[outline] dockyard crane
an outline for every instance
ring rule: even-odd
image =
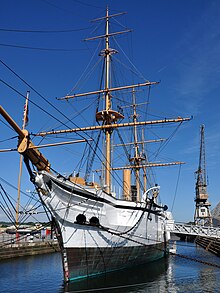
[[[195,186],[196,196],[195,201],[196,205],[194,219],[195,224],[198,224],[208,226],[212,226],[212,219],[210,211],[210,206],[212,205],[208,202],[207,183],[206,167],[205,150],[204,128],[204,125],[201,125],[200,138],[200,148],[199,161],[199,165],[197,171],[195,172],[196,178],[196,188]]]

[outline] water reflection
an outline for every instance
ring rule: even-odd
[[[212,266],[212,264],[216,265],[220,265],[220,259],[214,255],[200,247],[195,245],[194,243],[178,242],[178,253],[183,255],[188,256],[195,260],[195,261],[184,259],[177,256],[171,257],[169,266],[173,270],[171,282],[175,285],[173,287],[169,286],[169,291],[163,291],[165,292],[188,292],[197,293],[208,292],[212,293],[216,292],[220,292],[219,288],[220,276],[220,268]],[[175,291],[170,290],[175,288]],[[203,263],[204,260],[207,264]]]
[[[85,290],[89,292],[96,289],[96,292],[104,292],[108,290],[108,292],[121,293],[130,292],[146,292],[146,288],[148,292],[165,292],[161,289],[166,285],[166,278],[165,278],[169,263],[168,259],[163,259],[143,266],[137,266],[130,269],[119,271],[102,276],[94,278],[90,278],[83,281],[73,282],[65,285],[64,292],[75,292]]]
[[[132,268],[127,270],[112,273],[101,277],[88,279],[87,280],[75,282],[65,285],[62,292],[93,292],[130,293],[137,292],[142,293],[146,292],[153,293],[162,293],[167,292],[171,293],[184,292],[196,293],[209,292],[220,292],[219,288],[220,278],[220,270],[219,268],[206,265],[200,262],[193,261],[175,256],[170,256],[168,258],[142,266]],[[215,256],[201,248],[196,246],[192,243],[177,242],[177,253],[199,260],[220,265],[220,258]]]

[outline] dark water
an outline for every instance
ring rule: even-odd
[[[29,257],[0,262],[0,292],[56,292],[60,293],[67,292],[109,292],[113,293],[150,292],[169,292],[173,293],[180,292],[220,292],[220,268],[182,258],[177,256],[171,256],[166,259],[140,267],[136,267],[131,270],[122,271],[101,277],[69,284],[66,287],[63,282],[61,259],[59,252],[53,254]],[[220,258],[219,258],[191,243],[177,242],[177,253],[202,261],[208,262],[212,264],[220,265]]]

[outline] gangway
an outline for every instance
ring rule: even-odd
[[[180,223],[174,222],[171,224],[167,225],[167,230],[172,234],[179,234],[189,236],[200,236],[211,237],[220,238],[220,227],[205,226],[192,224]]]

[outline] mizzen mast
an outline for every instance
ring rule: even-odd
[[[132,99],[133,105],[132,103],[133,111],[133,122],[135,123],[134,128],[134,156],[130,158],[130,162],[132,162],[136,168],[134,169],[135,175],[135,184],[137,192],[137,196],[136,200],[139,201],[140,201],[140,170],[139,165],[140,167],[141,162],[145,160],[145,158],[140,156],[138,141],[137,124],[136,126],[137,120],[137,116],[138,118],[137,111],[137,107],[135,93],[134,88],[132,91]]]

